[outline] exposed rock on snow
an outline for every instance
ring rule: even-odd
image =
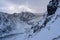
[[[6,13],[0,12],[0,40],[59,40],[60,38],[59,34],[60,35],[59,29],[60,31],[60,9],[58,6],[57,9],[54,14],[53,12],[53,15],[47,16],[47,13],[45,16],[43,15],[40,16],[39,14],[39,16],[35,14],[28,12],[24,12],[16,14],[17,13],[12,14],[8,14]],[[49,30],[48,31],[48,29],[49,29]],[[57,38],[57,36],[58,36],[58,37]]]

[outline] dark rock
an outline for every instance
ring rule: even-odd
[[[52,2],[51,0],[47,6],[47,10],[48,14],[47,15],[49,16],[55,14],[56,11],[58,6],[58,0],[54,1],[56,0],[52,0]]]

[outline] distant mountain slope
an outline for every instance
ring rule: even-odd
[[[60,40],[60,30],[59,32],[60,28],[60,7],[59,9],[60,2],[59,4],[56,11],[54,11],[56,12],[51,15],[47,16],[47,14],[42,15],[38,15],[33,13],[27,12],[17,13],[19,14],[15,13],[13,14],[9,14],[1,12],[0,13],[0,40]],[[51,12],[51,11],[50,10],[50,12]],[[52,12],[53,12],[53,11],[52,10]]]
[[[0,37],[5,37],[3,36],[9,35],[15,33],[20,33],[24,31],[19,31],[20,30],[24,30],[25,32],[25,28],[29,28],[29,25],[31,27],[28,23],[27,25],[28,21],[29,21],[33,19],[35,19],[39,17],[41,15],[37,15],[33,13],[27,12],[18,13],[10,14],[2,12],[0,12]],[[13,32],[16,31],[17,31],[18,30],[18,32]],[[11,34],[11,32],[12,32],[12,33]]]

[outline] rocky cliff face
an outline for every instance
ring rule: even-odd
[[[0,12],[0,40],[60,40],[60,32],[59,31],[60,30],[60,7],[59,6],[60,5],[60,1],[59,4],[57,5],[57,9],[56,10],[52,10],[52,8],[54,9],[54,7],[51,8],[49,6],[48,9],[53,11],[50,11],[49,12],[47,11],[47,14],[44,15],[37,15],[33,13],[30,13],[30,12],[22,12],[22,13],[18,13],[18,14],[17,13],[14,13],[14,14],[7,14],[7,13]],[[48,13],[50,12],[50,13],[53,13],[54,14],[48,15]],[[55,6],[55,5],[52,5],[49,3],[49,5],[51,5],[51,6]],[[54,11],[54,12],[53,12]]]

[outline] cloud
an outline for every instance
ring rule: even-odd
[[[50,0],[0,0],[0,11],[11,13],[16,12],[20,12],[21,8],[19,9],[18,7],[22,5],[26,5],[24,6],[27,7],[33,11],[37,13],[41,13],[45,12],[47,7],[46,7]],[[26,10],[27,10],[27,9],[26,8]]]

